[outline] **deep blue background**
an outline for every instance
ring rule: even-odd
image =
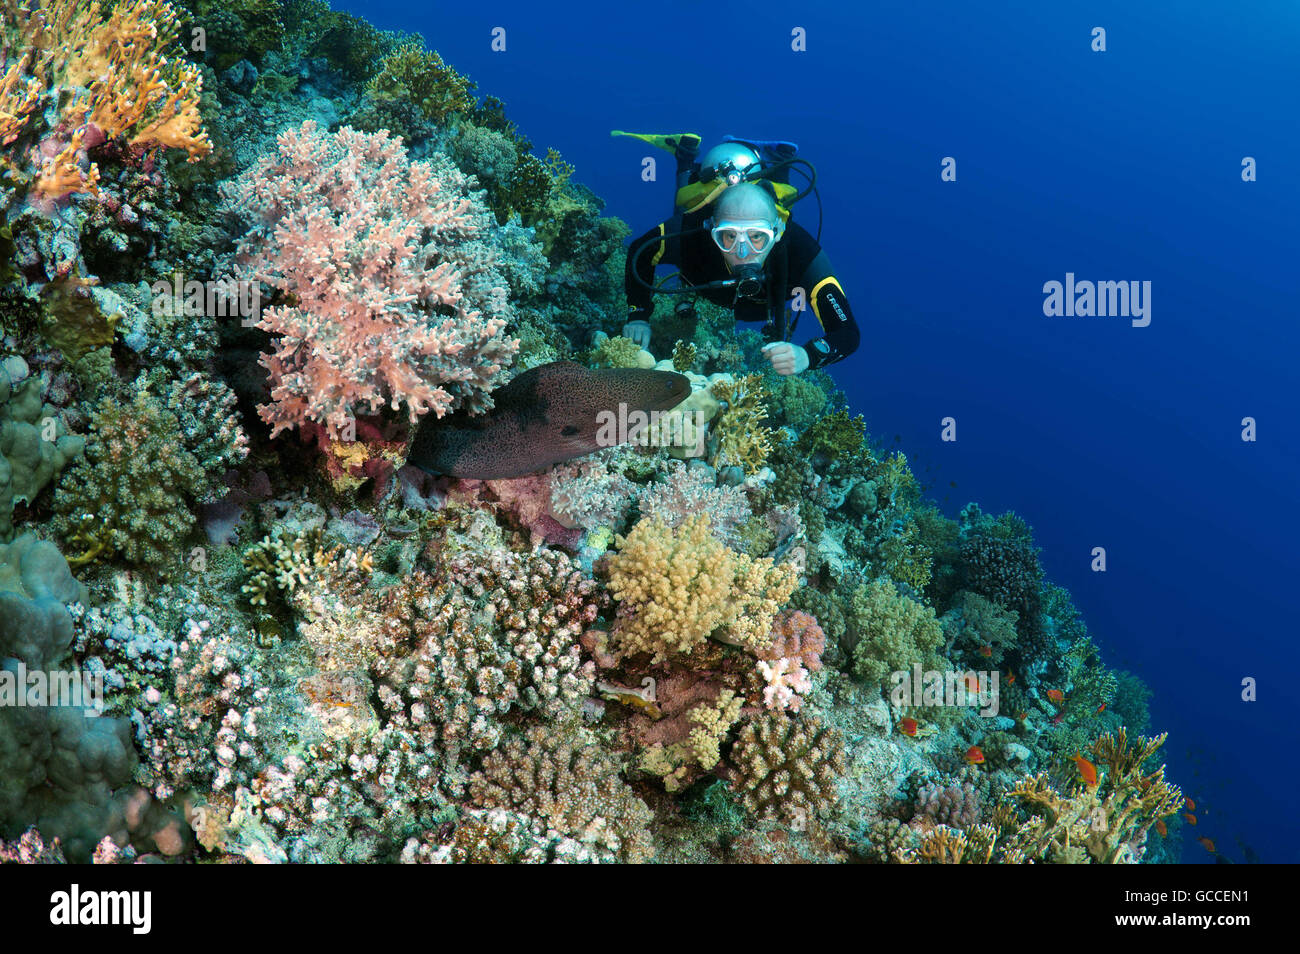
[[[832,372],[879,439],[902,447],[949,516],[971,499],[990,512],[1014,508],[1034,526],[1048,576],[1070,590],[1110,664],[1137,671],[1155,690],[1153,724],[1169,733],[1170,774],[1198,803],[1199,827],[1186,830],[1186,861],[1212,860],[1191,838],[1208,834],[1233,861],[1243,860],[1240,837],[1267,861],[1300,861],[1300,825],[1295,806],[1300,653],[1291,605],[1297,566],[1294,364],[1300,351],[1293,291],[1300,258],[1299,9],[1294,2],[1187,2],[1144,11],[1129,3],[1000,2],[981,6],[951,0],[887,5],[659,2],[622,9],[608,3],[448,5],[413,11],[405,1],[342,5],[383,27],[415,31],[485,92],[499,97],[539,151],[556,146],[636,234],[661,219],[671,204],[671,159],[661,152],[661,182],[640,182],[641,144],[608,137],[612,128],[795,139],[817,167],[826,208],[823,239],[863,327],[863,348]],[[1042,285],[1069,272],[1081,279],[1152,281],[1152,322],[1142,329],[1123,319],[1044,318]],[[1259,702],[1242,703],[1239,684],[1246,675],[1259,679]],[[1093,546],[1107,548],[1108,573],[1088,570]],[[958,421],[958,442],[939,442],[940,418]],[[1240,181],[1243,156],[1259,160],[1259,182]],[[958,181],[939,181],[943,156],[958,159]],[[1259,442],[1242,443],[1240,420],[1257,418]],[[808,52],[790,51],[790,30],[807,28]],[[490,51],[490,30],[507,29],[507,52]],[[1089,49],[1093,26],[1107,29],[1107,52]]]

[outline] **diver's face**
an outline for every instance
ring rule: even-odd
[[[737,221],[725,219],[712,229],[712,235],[729,269],[733,271],[739,266],[763,263],[778,237],[773,226],[762,220]]]

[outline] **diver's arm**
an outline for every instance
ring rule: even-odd
[[[841,360],[855,352],[860,342],[860,333],[847,297],[832,270],[829,259],[824,251],[819,250],[802,274],[799,285],[804,289],[808,302],[824,333],[804,345],[812,369],[823,367]]]

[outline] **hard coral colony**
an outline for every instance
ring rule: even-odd
[[[1151,763],[1164,736],[1145,740],[1142,694],[1103,665],[1063,591],[1044,583],[1028,528],[1012,514],[992,519],[972,504],[954,521],[924,502],[903,456],[882,457],[822,372],[785,380],[756,369],[757,338],[706,305],[665,357],[606,333],[620,326],[624,223],[609,217],[554,150],[540,160],[502,105],[421,45],[311,0],[213,2],[6,0],[0,102],[0,656],[0,700],[13,696],[12,671],[74,671],[99,690],[74,707],[0,707],[0,859],[475,862],[754,861],[1130,862],[1168,859],[1174,843],[1148,834],[1181,812],[1182,796]],[[656,423],[657,448],[627,441],[596,453],[593,435],[566,431],[565,409],[621,395],[680,419]],[[983,717],[976,702],[937,708],[890,692],[894,673],[1002,671],[1002,716]],[[204,25],[211,51],[178,42]],[[1098,811],[1113,822],[1101,838],[1085,824]],[[267,307],[242,314],[250,286]]]

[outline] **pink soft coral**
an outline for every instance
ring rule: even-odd
[[[821,654],[825,649],[825,634],[814,617],[801,611],[783,611],[774,622],[771,634],[772,642],[755,653],[759,657],[758,670],[765,683],[763,694],[765,708],[799,711],[805,694],[811,690],[810,673],[822,669]]]
[[[275,351],[261,357],[271,376],[271,403],[258,408],[275,433],[311,420],[324,426],[331,440],[350,437],[350,425],[356,415],[405,405],[411,421],[430,411],[440,416],[464,404],[478,410],[517,350],[518,342],[501,335],[508,321],[501,313],[481,314],[465,291],[458,246],[478,243],[482,217],[455,181],[448,185],[430,163],[409,161],[403,144],[383,131],[372,135],[345,127],[335,134],[318,132],[314,121],[280,134],[277,152],[264,157],[223,190],[228,208],[251,225],[236,251],[240,278],[259,280],[284,294],[285,303],[265,310],[257,326],[273,335]],[[491,309],[505,300],[505,293],[477,296]]]

